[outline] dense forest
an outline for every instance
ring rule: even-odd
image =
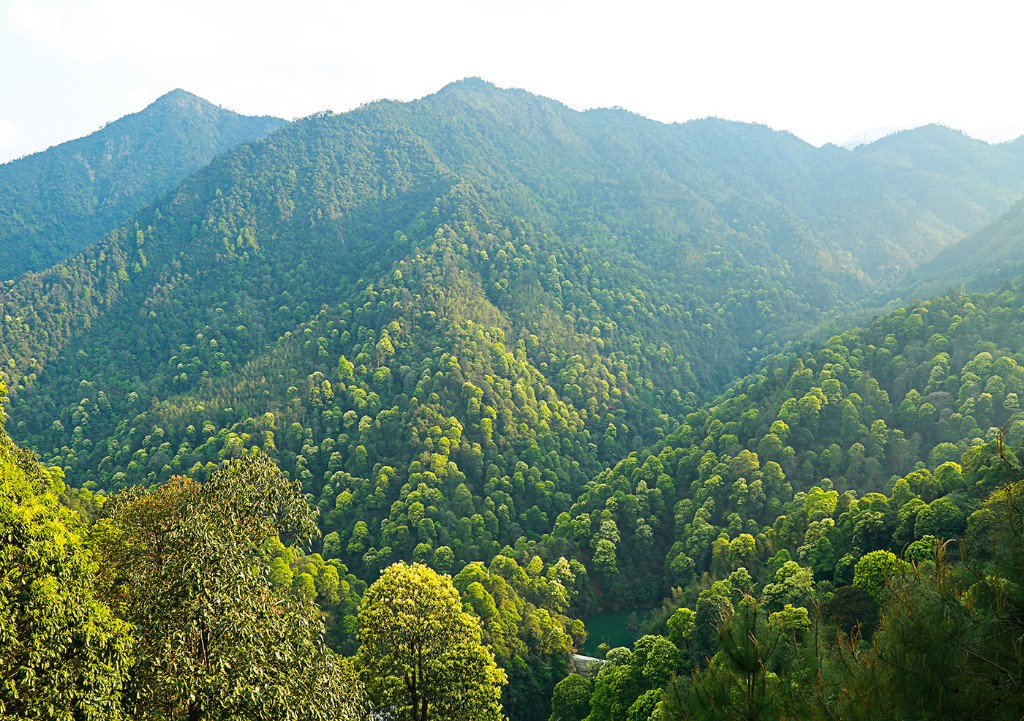
[[[1013,284],[1024,144],[990,146],[939,126],[900,133],[854,151],[810,146],[767,128],[710,120],[669,127],[620,111],[573,112],[556,102],[470,80],[413,103],[379,102],[343,115],[313,115],[221,155],[78,254],[0,287],[0,354],[10,387],[8,436],[0,435],[0,563],[12,570],[0,584],[0,712],[18,718],[356,718],[383,713],[411,719],[609,720],[830,718],[1020,718],[1024,551],[1024,408],[1024,287]],[[634,612],[635,644],[598,650],[598,662],[569,661],[587,640],[587,618],[610,609]],[[985,295],[959,290],[872,316],[873,307],[939,283],[1002,287]],[[964,260],[982,243],[993,263]]]
[[[905,296],[929,297],[948,290],[949,280],[954,279],[969,289],[991,291],[1006,283],[1015,281],[1024,271],[1024,256],[1019,241],[1024,229],[1024,202],[1018,201],[1005,213],[972,235],[969,242],[956,243],[945,248],[932,258],[913,269],[901,285],[900,292]]]

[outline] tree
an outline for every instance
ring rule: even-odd
[[[889,551],[874,551],[862,557],[855,565],[853,585],[866,591],[876,603],[880,603],[884,598],[887,586],[890,581],[908,568],[908,564],[897,557]]]
[[[582,721],[588,716],[590,709],[590,699],[593,687],[592,683],[583,676],[575,673],[567,676],[555,685],[552,697],[552,712],[549,721]]]
[[[630,663],[640,672],[644,685],[649,689],[656,689],[660,691],[666,684],[671,676],[681,669],[681,656],[677,647],[665,637],[653,635],[644,635],[634,645],[634,652]]]
[[[473,718],[483,721],[503,718],[500,703],[501,688],[507,681],[506,674],[496,666],[493,653],[482,643],[479,619],[464,610],[459,594],[449,576],[441,576],[425,565],[397,563],[387,568],[365,594],[359,611],[360,645],[357,661],[373,707],[404,720],[419,721]]]
[[[826,623],[835,625],[848,635],[859,628],[862,637],[869,640],[878,622],[878,604],[866,590],[850,585],[840,587],[829,601],[821,606],[822,620]]]
[[[129,709],[135,719],[286,719],[290,720],[351,719],[360,716],[361,692],[352,665],[323,645],[323,616],[309,597],[275,589],[271,582],[271,569],[259,550],[264,543],[283,534],[297,540],[309,539],[316,530],[315,511],[265,454],[259,452],[237,459],[213,474],[205,485],[180,476],[153,490],[130,489],[113,498],[94,535],[104,558],[108,597],[118,601],[137,631],[137,662],[133,668]]]
[[[810,603],[813,592],[813,575],[810,570],[802,567],[794,561],[787,561],[776,571],[773,582],[765,585],[763,592],[766,602],[772,610],[780,610],[787,603],[806,606]]]
[[[690,609],[684,607],[676,609],[672,616],[668,619],[667,624],[669,635],[669,639],[681,650],[689,648],[695,629],[695,613]]]
[[[110,608],[95,597],[96,567],[77,528],[81,525],[75,512],[57,503],[64,486],[58,471],[54,473],[41,466],[30,453],[14,445],[0,425],[0,717],[14,719],[73,718],[85,721],[122,719],[121,698],[131,660],[132,643],[128,625],[115,618]]]
[[[944,539],[954,538],[963,533],[966,525],[965,513],[948,497],[942,497],[933,501],[926,507],[921,509],[917,516],[915,528],[915,532],[918,538],[929,535]]]
[[[695,668],[706,665],[711,658],[716,654],[720,647],[719,636],[720,629],[733,611],[732,605],[728,599],[718,595],[709,593],[699,600],[694,618],[694,627],[691,654]]]
[[[968,554],[956,565],[947,559],[947,544],[936,545],[933,564],[910,567],[889,577],[880,627],[867,654],[854,645],[840,646],[845,676],[840,678],[842,693],[835,696],[845,707],[832,717],[924,719],[984,719],[1012,721],[1024,718],[1024,657],[1021,652],[1021,629],[1024,624],[1024,595],[1021,591],[1024,574],[1024,485],[1018,482],[1001,487],[987,501],[984,508],[991,513],[983,523],[971,529],[982,533],[981,543],[967,543],[981,555]]]
[[[783,635],[781,625],[768,623],[767,614],[763,606],[750,596],[745,596],[720,628],[721,650],[704,669],[698,669],[694,674],[692,711],[695,718],[724,719],[731,721],[753,721],[786,717],[780,692],[780,679],[771,669],[772,661]]]
[[[630,708],[644,690],[639,671],[632,663],[632,652],[624,646],[609,650],[606,656],[606,663],[602,665],[594,682],[594,691],[591,697],[591,711],[586,721],[614,721],[625,719]]]

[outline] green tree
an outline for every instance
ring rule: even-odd
[[[645,687],[650,690],[661,690],[666,684],[671,676],[680,670],[682,659],[678,648],[670,641],[663,636],[645,635],[634,644],[634,651],[630,662],[639,672]]]
[[[464,610],[458,591],[450,579],[421,564],[397,563],[387,568],[366,593],[359,610],[360,642],[357,661],[373,707],[412,721],[503,718],[500,703],[501,688],[507,681],[505,672],[496,666],[493,654],[482,642],[479,619]]]
[[[869,640],[878,621],[878,604],[866,590],[850,585],[840,587],[829,601],[821,605],[821,613],[822,619],[825,623],[834,625],[845,633],[849,634],[859,628],[862,636]]]
[[[310,598],[274,588],[261,545],[283,534],[295,539],[308,539],[316,531],[315,512],[266,455],[259,452],[234,460],[202,484],[180,476],[153,490],[129,489],[108,502],[108,517],[98,522],[95,537],[102,554],[109,597],[118,601],[137,632],[137,662],[133,668],[129,708],[134,719],[186,719],[193,721],[219,719],[288,720],[353,719],[361,714],[361,691],[352,665],[323,645],[323,617]]]
[[[888,584],[893,579],[908,568],[908,564],[897,557],[889,551],[874,551],[862,557],[855,566],[853,585],[867,592],[876,603],[882,601]]]
[[[128,625],[114,617],[109,607],[95,597],[96,566],[79,532],[80,519],[73,511],[57,503],[64,486],[59,473],[44,469],[29,452],[17,447],[0,426],[0,717],[7,719],[79,719],[86,721],[122,718],[121,699],[131,661],[132,641]]]
[[[556,684],[551,700],[552,710],[550,721],[582,721],[588,716],[590,709],[590,699],[593,687],[592,683],[584,676],[575,673],[567,676]]]
[[[786,603],[797,605],[808,606],[813,594],[813,575],[810,570],[802,567],[794,561],[787,561],[776,571],[773,582],[765,585],[763,592],[766,602],[772,610],[781,610]]]
[[[881,719],[977,719],[1015,721],[1024,717],[1024,657],[1021,652],[1021,630],[1024,619],[1024,595],[1021,591],[1024,574],[1024,483],[1016,482],[997,490],[985,505],[991,514],[977,530],[985,537],[982,544],[967,544],[980,551],[980,557],[967,556],[963,563],[953,564],[946,558],[947,545],[936,546],[933,564],[916,566],[891,578],[880,624],[869,652],[863,653],[853,645],[839,647],[842,663],[836,686],[840,686],[838,717]]]
[[[693,681],[694,701],[692,708],[696,718],[727,719],[734,721],[751,721],[782,718],[785,714],[780,691],[780,679],[771,669],[773,658],[782,638],[782,627],[778,624],[768,623],[767,610],[751,596],[745,596],[720,628],[721,650],[706,668],[696,670]]]
[[[964,512],[948,497],[943,497],[935,500],[919,511],[916,519],[915,532],[918,538],[928,535],[943,539],[955,538],[964,532],[966,521]]]
[[[693,664],[695,668],[703,666],[716,654],[720,647],[719,634],[721,629],[730,615],[734,611],[732,605],[728,598],[718,595],[708,593],[698,600],[696,612],[694,616],[694,626],[691,652]]]
[[[591,697],[591,711],[586,721],[615,721],[625,719],[630,708],[644,690],[639,670],[632,663],[633,652],[623,646],[610,650],[606,655],[606,663],[601,666],[594,684],[594,691]]]
[[[695,618],[696,614],[689,608],[682,607],[675,610],[673,614],[667,621],[667,625],[669,632],[669,638],[676,646],[682,650],[688,649],[695,630]]]

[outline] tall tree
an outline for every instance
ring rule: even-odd
[[[129,489],[110,501],[108,517],[99,522],[96,535],[106,563],[109,596],[118,601],[138,632],[137,662],[133,670],[129,703],[135,719],[263,719],[288,720],[353,719],[359,717],[361,693],[352,665],[325,647],[323,618],[310,598],[275,591],[270,581],[270,568],[259,552],[263,542],[281,535],[304,541],[316,532],[314,511],[267,456],[260,452],[232,461],[203,485],[181,476],[154,490]]]
[[[425,565],[397,563],[387,568],[365,594],[359,614],[361,644],[357,661],[373,706],[411,721],[438,721],[470,718],[481,721],[503,719],[500,703],[501,688],[507,681],[506,674],[496,666],[493,653],[482,642],[478,618],[463,610],[460,597],[449,576],[441,576]]]
[[[131,636],[127,624],[115,618],[110,608],[95,597],[96,566],[79,533],[80,521],[75,513],[57,502],[64,487],[59,475],[41,466],[31,453],[14,445],[0,424],[0,719],[74,718],[85,721],[121,719],[121,697],[131,660]],[[7,391],[0,382],[0,397]]]

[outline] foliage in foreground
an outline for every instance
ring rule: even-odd
[[[130,625],[116,617],[108,606],[96,596],[96,564],[84,541],[79,515],[58,502],[65,489],[59,470],[46,469],[27,451],[14,445],[0,424],[0,717],[7,719],[81,719],[85,721],[116,720],[122,718],[121,701],[132,663],[133,640]],[[0,383],[0,395],[6,391]]]
[[[361,644],[357,662],[374,708],[405,721],[455,721],[469,718],[487,721],[503,719],[500,702],[501,688],[507,681],[507,675],[496,666],[493,652],[482,643],[479,619],[462,609],[462,601],[449,576],[441,576],[423,564],[400,564],[389,567],[367,591],[359,612]]]
[[[828,603],[811,611],[793,606],[773,607],[771,596],[745,594],[734,604],[735,587],[717,583],[702,595],[702,603],[715,599],[722,612],[709,617],[715,640],[708,653],[697,644],[698,627],[708,625],[709,614],[672,636],[684,661],[665,688],[647,686],[660,702],[639,718],[750,721],[790,718],[817,720],[879,721],[896,718],[929,721],[942,719],[1017,720],[1024,712],[1024,657],[1021,653],[1024,602],[1024,482],[1011,480],[995,490],[972,516],[962,540],[933,541],[927,556],[905,562],[883,551],[869,553],[858,566],[863,582],[879,598],[881,620],[870,641],[865,639],[859,624],[844,628],[826,620]],[[642,700],[644,686],[617,687],[603,699],[598,691],[609,672],[602,668],[589,701],[590,715],[560,718],[595,721],[607,717],[608,709]],[[610,650],[611,667],[627,649]],[[949,548],[961,547],[962,554],[950,555]],[[1007,452],[1005,463],[1016,464]]]
[[[56,471],[42,467],[30,453],[14,445],[0,427],[0,716],[13,719],[115,720],[125,718],[159,720],[263,719],[306,721],[362,718],[362,689],[351,663],[325,647],[323,618],[312,598],[275,590],[261,545],[282,535],[298,540],[316,533],[315,512],[265,455],[253,454],[227,465],[203,485],[181,477],[153,490],[130,489],[104,503],[98,496],[69,494]],[[102,516],[89,533],[80,514],[60,503],[60,498]]]
[[[111,500],[94,534],[103,556],[109,596],[136,628],[137,645],[128,704],[133,719],[214,719],[319,720],[357,718],[361,709],[358,686],[352,666],[325,646],[322,615],[311,598],[274,592],[261,548],[266,541],[284,536],[303,542],[316,534],[315,511],[265,454],[257,453],[228,464],[202,485],[187,478],[176,478],[154,490],[129,489]]]

